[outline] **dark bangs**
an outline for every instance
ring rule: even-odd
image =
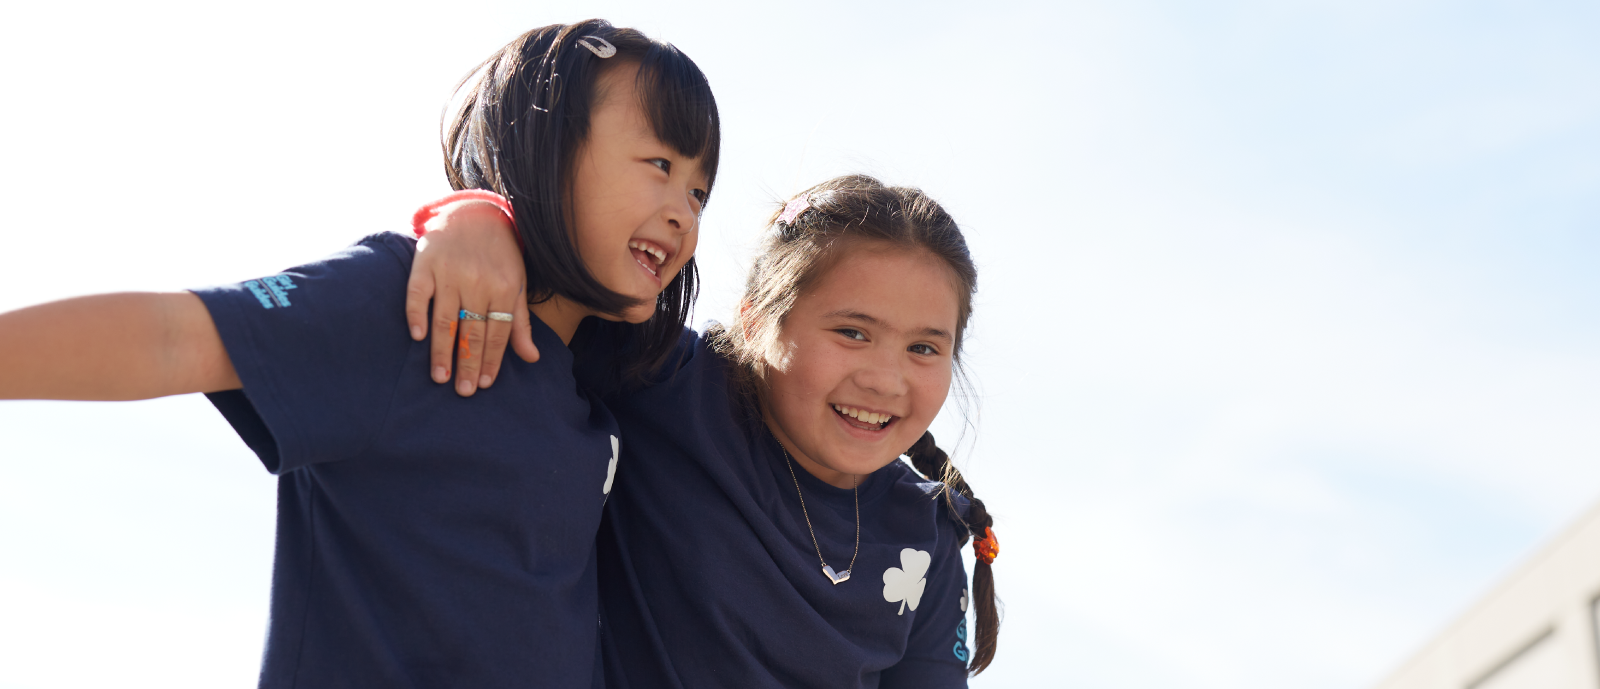
[[[671,44],[655,43],[641,60],[637,81],[638,96],[656,137],[685,157],[698,158],[706,179],[706,201],[701,205],[702,214],[714,188],[720,152],[720,118],[709,83],[693,61]],[[622,337],[623,365],[620,372],[622,385],[641,384],[654,372],[667,364],[698,295],[697,260],[692,257],[658,296],[655,314],[642,324],[607,323],[600,329]],[[583,351],[575,350],[575,356],[582,357]]]
[[[593,277],[581,260],[569,222],[571,199],[567,186],[579,148],[588,136],[599,74],[617,65],[640,64],[636,89],[656,137],[682,155],[700,160],[707,178],[708,199],[717,168],[720,149],[720,121],[709,83],[694,62],[674,46],[654,41],[639,32],[594,19],[572,24],[542,27],[523,34],[479,65],[457,88],[463,96],[459,111],[447,120],[442,142],[452,188],[486,188],[508,198],[516,216],[516,228],[527,272],[527,295],[534,304],[558,295],[601,313],[620,313],[638,301],[609,289]],[[627,345],[618,364],[626,379],[636,380],[664,363],[673,348],[697,295],[697,267],[692,258],[657,297],[654,315],[643,324],[614,324]],[[615,46],[616,54],[603,59],[586,46],[585,37],[597,37]]]
[[[707,179],[708,198],[715,181],[720,150],[720,121],[715,101],[708,82],[695,64],[675,47],[669,44],[655,43],[641,61],[637,85],[640,102],[646,112],[656,137],[682,155],[691,158],[699,158]]]

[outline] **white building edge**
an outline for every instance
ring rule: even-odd
[[[1375,689],[1600,689],[1600,568],[1600,506],[1595,507],[1516,570]]]

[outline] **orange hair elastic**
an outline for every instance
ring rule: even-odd
[[[998,542],[990,527],[985,527],[984,538],[973,540],[973,548],[977,559],[987,564],[992,564],[999,553],[999,547]]]
[[[469,189],[456,191],[437,200],[423,206],[413,215],[413,230],[416,236],[420,238],[426,233],[425,224],[434,217],[443,206],[459,201],[472,200],[486,201],[495,205],[503,212],[508,220],[515,224],[513,211],[507,199],[494,192],[480,189]]]

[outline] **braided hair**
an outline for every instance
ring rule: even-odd
[[[977,498],[961,473],[943,450],[938,447],[931,432],[925,432],[913,446],[905,453],[917,471],[929,479],[943,482],[945,487],[942,493],[943,501],[952,518],[966,525],[970,536],[981,536],[994,522],[983,501]],[[969,665],[972,676],[978,674],[989,666],[995,656],[999,623],[998,599],[995,594],[992,565],[980,558],[975,561],[972,585],[972,600],[976,608],[976,626],[973,638],[975,651]],[[971,505],[964,519],[953,498],[955,494],[962,495]],[[963,547],[968,541],[968,535],[959,540]]]
[[[823,182],[799,194],[769,221],[771,228],[748,276],[739,313],[732,327],[716,327],[706,333],[712,347],[735,363],[729,374],[737,409],[749,423],[760,424],[760,398],[770,372],[770,362],[781,359],[779,332],[799,296],[838,262],[845,252],[865,241],[930,252],[949,268],[958,301],[953,356],[958,380],[964,331],[969,319],[978,274],[959,226],[937,202],[916,188],[888,186],[867,175],[847,175]],[[982,536],[993,521],[944,451],[926,434],[906,453],[925,478],[944,481],[943,500],[957,523],[966,524],[970,533],[960,540],[964,546],[972,536]],[[973,599],[977,606],[975,652],[968,668],[974,676],[987,668],[994,658],[999,619],[990,564],[979,561],[973,575]],[[956,507],[953,495],[958,493],[972,504],[964,519]]]

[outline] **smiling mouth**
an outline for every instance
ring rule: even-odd
[[[859,429],[873,431],[883,430],[900,418],[892,415],[863,410],[843,405],[833,404],[831,406],[835,414],[839,415],[848,424]]]
[[[630,251],[637,262],[653,276],[657,276],[657,268],[665,263],[668,257],[666,252],[660,248],[646,242],[633,240],[628,243]]]

